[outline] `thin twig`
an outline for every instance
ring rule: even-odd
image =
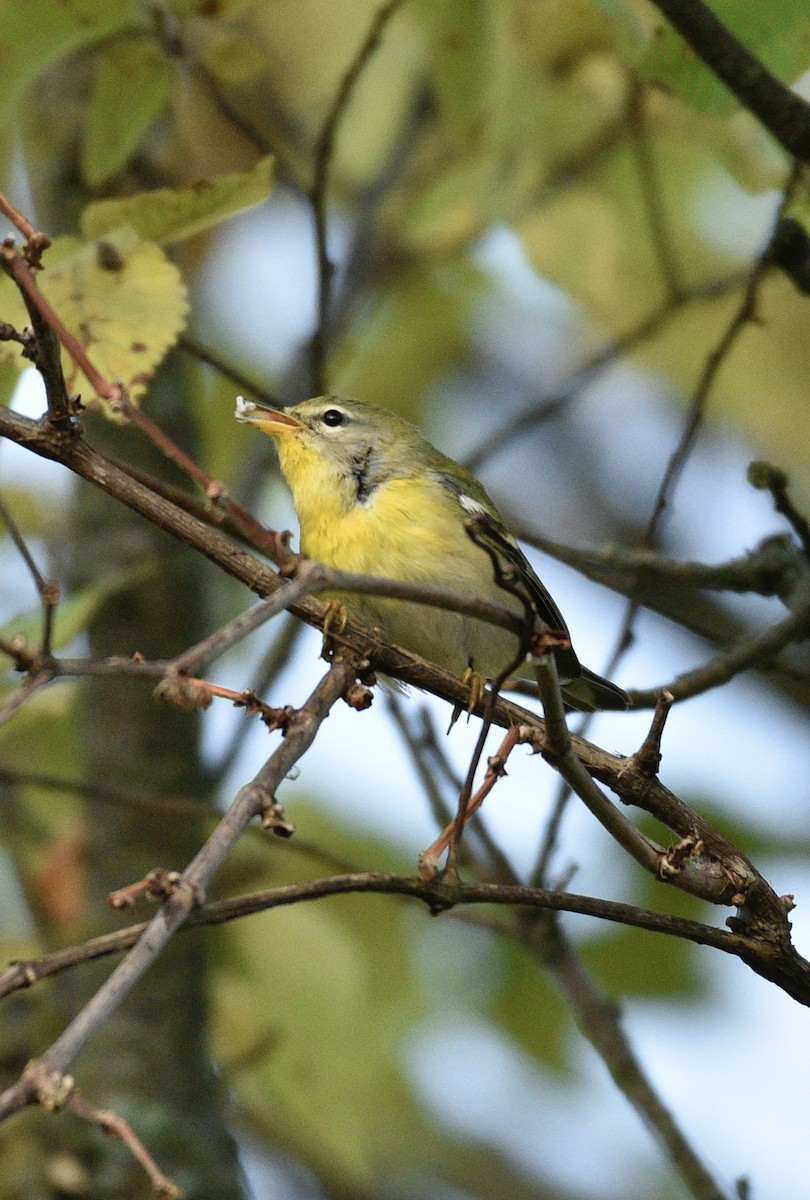
[[[487,904],[573,913],[683,939],[737,956],[759,974],[775,982],[800,1003],[810,1007],[810,965],[788,944],[777,945],[750,929],[745,932],[718,928],[695,920],[645,909],[634,905],[562,891],[521,885],[481,882],[454,882],[441,877],[427,882],[415,876],[362,871],[294,883],[209,903],[194,910],[181,928],[187,929],[222,923],[272,909],[341,894],[361,893],[392,894],[414,897],[436,912],[452,906]],[[46,956],[41,959],[12,964],[0,974],[0,998],[40,980],[83,963],[121,951],[139,943],[152,923],[143,923]]]
[[[684,288],[676,295],[669,296],[629,331],[611,340],[593,354],[554,392],[507,420],[488,434],[486,440],[465,456],[464,463],[473,472],[517,437],[556,415],[583,393],[584,389],[623,356],[630,353],[652,337],[689,304],[697,301],[713,299],[739,287],[747,278],[738,272],[722,278]]]
[[[810,558],[810,524],[804,514],[797,509],[789,494],[789,478],[786,472],[764,461],[757,461],[750,464],[748,471],[748,478],[752,486],[760,489],[765,488],[770,492],[775,510],[786,519],[795,532],[802,546],[806,560]]]
[[[95,1124],[106,1134],[117,1137],[126,1147],[143,1168],[158,1196],[171,1200],[182,1200],[183,1192],[162,1172],[142,1141],[128,1122],[111,1110],[103,1110],[89,1103],[78,1091],[72,1091],[65,1104],[67,1110]]]
[[[27,240],[29,244],[33,243],[42,250],[51,244],[47,235],[38,231],[24,215],[20,213],[6,196],[0,193],[0,210],[19,230]]]
[[[498,781],[506,774],[505,765],[511,752],[521,739],[519,726],[512,726],[507,732],[499,748],[487,761],[487,768],[483,781],[475,793],[471,792],[471,772],[469,772],[461,793],[462,802],[455,817],[443,830],[430,846],[419,854],[419,878],[428,879],[435,875],[438,862],[445,850],[456,850],[453,859],[448,855],[447,871],[452,873],[457,859],[461,831],[479,809]],[[476,752],[483,745],[484,729],[488,734],[490,726],[484,722],[476,747]],[[480,754],[472,756],[476,770]]]
[[[709,69],[774,136],[790,155],[806,162],[810,161],[810,104],[773,75],[728,29],[702,0],[653,0],[654,5],[660,10]]]
[[[528,913],[523,944],[535,953],[570,1005],[580,1033],[593,1047],[607,1067],[616,1086],[668,1155],[674,1167],[695,1200],[728,1200],[727,1196],[695,1151],[651,1082],[623,1026],[621,1015],[614,1000],[603,993],[583,963],[554,913],[550,910],[533,920]]]
[[[311,745],[323,720],[353,680],[354,667],[342,660],[334,663],[315,689],[305,705],[288,724],[286,737],[252,781],[241,789],[231,807],[179,879],[175,892],[149,924],[128,956],[115,970],[60,1036],[36,1062],[40,1070],[50,1077],[62,1077],[87,1042],[119,1006],[193,910],[203,902],[208,885],[250,822],[263,813],[265,823],[273,826],[276,807],[275,792],[292,767]],[[39,1099],[30,1081],[24,1077],[0,1096],[0,1119]]]
[[[762,633],[744,639],[726,653],[691,671],[683,673],[664,686],[676,701],[682,701],[726,684],[738,675],[754,666],[767,664],[789,644],[806,640],[810,635],[810,596],[796,599],[794,611]],[[651,689],[628,690],[633,709],[655,707],[661,686]]]
[[[43,611],[43,628],[40,649],[41,655],[48,656],[51,652],[54,614],[60,600],[60,588],[54,581],[46,580],[40,571],[10,511],[0,495],[0,517],[5,523],[12,541],[23,560],[33,580]]]
[[[642,539],[642,544],[649,547],[653,544],[660,530],[664,515],[695,445],[698,433],[702,425],[710,394],[718,374],[744,330],[756,319],[759,290],[771,263],[771,244],[786,209],[799,185],[801,170],[798,163],[794,163],[785,185],[767,244],[753,265],[741,300],[717,344],[708,356],[692,395],[680,437],[670,456],[658,489]],[[623,623],[607,668],[608,673],[612,673],[632,643],[633,629],[640,607],[638,600],[631,600],[627,607]]]
[[[452,767],[440,743],[428,707],[420,707],[412,724],[420,726],[418,730],[413,728],[403,707],[393,694],[386,698],[388,709],[407,747],[437,825],[441,828],[451,825],[451,812],[436,777],[437,769],[458,797],[464,783]],[[459,849],[459,859],[463,866],[475,857],[479,872],[486,871],[502,882],[518,882],[518,876],[508,859],[479,818],[473,817],[470,827],[476,844],[476,856],[469,850],[470,837],[468,832]]]
[[[771,238],[753,266],[740,303],[716,346],[708,356],[703,370],[692,395],[681,436],[667,463],[642,540],[644,544],[651,545],[656,537],[664,514],[690,455],[703,419],[707,402],[716,379],[742,332],[756,319],[758,296],[761,284],[770,266],[770,244],[784,213],[794,194],[802,173],[798,165],[794,165],[785,186],[772,227]]]
[[[546,731],[542,753],[603,826],[628,854],[649,872],[658,877],[662,851],[650,838],[640,832],[608,799],[596,785],[574,752],[572,739],[566,723],[563,699],[553,655],[549,654],[538,660],[537,671],[546,724]]]
[[[331,287],[334,265],[329,256],[328,243],[327,200],[337,135],[359,79],[378,46],[386,26],[404,0],[387,0],[377,11],[361,44],[339,84],[315,145],[312,183],[308,193],[313,217],[318,278],[317,321],[311,344],[312,362],[312,389],[315,395],[325,391],[325,363],[329,332]]]
[[[231,383],[240,392],[246,392],[255,399],[271,407],[278,407],[279,399],[263,385],[246,375],[210,347],[185,330],[178,337],[178,347],[195,359],[211,367]]]

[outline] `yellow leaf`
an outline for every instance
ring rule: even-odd
[[[100,242],[85,243],[75,238],[59,238],[48,252],[46,268],[38,275],[39,286],[68,330],[79,339],[96,368],[111,382],[122,382],[134,400],[144,394],[148,381],[184,326],[187,309],[186,290],[177,269],[156,244],[140,240],[132,229],[118,229]],[[7,278],[0,281],[0,318],[20,328],[27,324],[27,315],[15,286]],[[92,386],[64,351],[63,362],[69,390],[80,393],[86,401],[96,395]],[[27,364],[14,343],[0,343],[0,363],[11,361],[22,370]]]
[[[169,97],[171,85],[171,72],[166,56],[155,46],[134,37],[111,45],[100,59],[89,103],[82,154],[82,175],[91,188],[97,186],[119,171],[137,148],[149,127],[160,113]]]
[[[180,241],[265,200],[270,192],[272,184],[273,156],[264,156],[248,171],[228,174],[190,186],[175,189],[163,188],[126,197],[101,201],[87,206],[82,217],[82,232],[86,238],[98,238],[123,226],[130,226],[143,238],[162,243]]]

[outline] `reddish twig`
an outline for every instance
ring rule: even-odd
[[[51,241],[47,234],[37,230],[28,220],[12,203],[6,196],[0,193],[0,212],[9,218],[26,239],[30,259],[36,265],[42,252],[51,245]]]
[[[303,707],[291,718],[286,737],[251,782],[241,789],[230,808],[185,871],[177,876],[172,893],[131,951],[47,1051],[30,1065],[20,1080],[0,1095],[0,1120],[39,1098],[32,1079],[66,1080],[66,1071],[86,1044],[124,1000],[176,932],[203,901],[207,887],[245,829],[256,816],[282,836],[288,836],[292,828],[283,821],[274,794],[295,763],[311,745],[328,712],[354,680],[354,666],[344,660],[333,664]]]
[[[514,747],[523,740],[520,726],[513,725],[508,730],[498,750],[487,761],[487,770],[482,784],[466,801],[462,816],[462,827],[475,814],[493,789],[498,780],[506,775],[505,764]],[[459,823],[455,817],[427,849],[421,852],[418,857],[418,871],[420,879],[427,882],[435,878],[439,860],[444,852],[451,844]]]
[[[119,405],[126,394],[122,385],[109,382],[90,360],[80,340],[69,331],[40,289],[29,264],[13,245],[5,242],[1,250],[3,260],[15,282],[65,348],[75,364],[88,379],[96,393],[114,405]]]
[[[88,1102],[75,1088],[66,1099],[65,1109],[95,1124],[106,1134],[117,1137],[126,1147],[143,1168],[157,1194],[167,1200],[182,1200],[184,1193],[160,1170],[151,1154],[128,1122],[110,1110],[103,1110]]]

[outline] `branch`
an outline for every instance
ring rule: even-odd
[[[35,586],[43,612],[43,626],[40,653],[48,656],[51,651],[54,613],[60,599],[60,590],[58,584],[51,580],[46,580],[40,571],[10,511],[0,496],[0,518],[5,523],[12,541],[23,560]]]
[[[651,0],[679,33],[705,65],[770,132],[791,156],[806,162],[810,161],[810,105],[776,78],[734,35],[701,0]]]
[[[99,1127],[105,1134],[117,1137],[126,1147],[143,1168],[158,1196],[162,1197],[166,1200],[183,1200],[183,1194],[177,1186],[163,1174],[144,1144],[128,1122],[111,1110],[103,1110],[89,1103],[75,1088],[65,1102],[65,1109]]]
[[[590,1043],[606,1065],[616,1086],[669,1156],[675,1168],[696,1200],[726,1200],[726,1194],[716,1182],[687,1139],[647,1076],[624,1029],[621,1014],[612,998],[604,994],[587,971],[558,919],[549,911],[539,918],[525,922],[523,944],[537,956],[569,1003],[581,1034]]]
[[[771,263],[773,245],[786,209],[801,179],[799,163],[794,163],[785,185],[767,244],[753,265],[741,300],[714,349],[709,355],[691,397],[681,435],[668,460],[642,539],[644,545],[651,546],[658,534],[665,513],[693,449],[703,421],[709,397],[719,372],[742,333],[757,318],[757,305],[760,289]],[[628,604],[623,623],[607,668],[607,673],[611,674],[632,643],[634,626],[640,606],[634,599]],[[696,7],[702,7],[699,0],[694,0]]]
[[[174,892],[143,932],[134,948],[48,1050],[36,1062],[36,1073],[52,1078],[61,1078],[87,1042],[118,1007],[161,952],[176,931],[203,900],[208,885],[246,827],[256,816],[262,815],[265,825],[272,827],[277,817],[275,791],[298,759],[305,753],[334,703],[343,695],[354,678],[354,666],[342,661],[333,665],[317,686],[304,707],[291,717],[285,738],[253,780],[239,791],[231,807],[184,873],[174,881]],[[39,1099],[33,1080],[28,1072],[0,1097],[0,1119]]]
[[[422,901],[434,914],[456,906],[485,904],[544,911],[567,912],[691,941],[740,958],[757,973],[776,983],[803,1005],[810,1006],[810,965],[793,950],[780,955],[752,931],[720,929],[691,919],[660,913],[633,905],[562,891],[511,884],[480,882],[449,882],[445,879],[423,880],[416,876],[366,871],[329,876],[268,889],[205,904],[192,912],[182,927],[186,929],[219,924],[272,909],[341,894],[369,893],[402,895]],[[35,960],[12,964],[0,974],[0,998],[74,966],[129,949],[154,925],[153,921],[108,934]]]
[[[316,142],[312,183],[308,193],[314,222],[318,278],[317,323],[312,339],[312,377],[314,394],[321,394],[325,389],[325,361],[329,330],[331,287],[334,265],[329,256],[327,241],[327,199],[336,140],[340,125],[348,108],[356,85],[364,69],[377,49],[385,27],[404,0],[386,0],[377,11],[363,40],[339,85]]]
[[[788,535],[778,534],[768,536],[746,554],[718,563],[704,563],[692,560],[678,560],[666,557],[656,550],[610,546],[606,548],[572,547],[541,536],[526,528],[517,528],[510,522],[510,528],[520,540],[573,567],[588,578],[667,616],[673,616],[669,611],[663,611],[659,599],[650,600],[650,595],[663,585],[675,585],[678,591],[703,589],[784,598],[795,587],[797,574],[807,571],[807,562],[796,544]]]
[[[755,908],[762,929],[769,928],[777,941],[785,935],[785,915],[778,898],[752,864],[691,809],[679,801],[661,783],[636,769],[631,760],[608,754],[583,739],[572,738],[573,752],[587,771],[625,801],[651,811],[682,839],[696,832],[707,850],[700,862],[690,861],[681,872],[666,880],[711,902],[727,905],[738,895]],[[284,585],[277,573],[236,547],[228,538],[157,496],[113,466],[78,438],[66,444],[49,427],[0,408],[0,436],[4,434],[32,451],[62,463],[195,548],[259,595],[270,595]],[[381,642],[361,623],[350,620],[340,635],[342,644],[360,660],[372,653],[375,668],[464,708],[469,703],[469,688],[452,673],[428,663],[401,648]],[[498,696],[488,711],[488,696],[473,710],[505,728],[512,724],[524,725],[531,735],[531,745],[540,752],[546,749],[545,725],[535,714]],[[290,606],[294,616],[322,628],[326,610],[308,598]]]
[[[664,686],[676,701],[682,701],[724,684],[751,667],[764,665],[789,644],[807,639],[810,634],[810,592],[796,603],[795,611],[761,634],[753,635],[741,641],[728,652],[692,671],[683,673]],[[634,709],[654,706],[661,691],[660,687],[650,689],[630,690],[628,694]]]
[[[662,849],[640,832],[608,799],[597,786],[574,751],[574,744],[566,723],[565,711],[555,662],[552,655],[545,655],[538,665],[538,680],[546,723],[544,745],[541,752],[607,831],[645,870],[659,877]]]
[[[806,561],[810,561],[810,524],[804,514],[798,511],[789,494],[789,478],[786,472],[762,460],[750,463],[748,474],[748,479],[752,486],[758,489],[767,489],[771,494],[775,510],[786,519],[795,532],[803,549]]]
[[[485,462],[505,448],[517,437],[555,416],[582,394],[585,388],[606,371],[621,357],[632,352],[662,329],[684,308],[692,302],[713,299],[737,288],[745,281],[745,275],[735,274],[685,288],[678,293],[667,297],[632,329],[618,337],[609,341],[584,362],[556,391],[544,397],[488,433],[486,440],[464,457],[464,465],[474,473]]]
[[[246,392],[255,399],[270,407],[279,407],[280,399],[262,385],[246,375],[216,352],[185,330],[178,337],[178,347],[198,361],[211,367],[231,383],[240,392]]]

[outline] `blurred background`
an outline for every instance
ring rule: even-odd
[[[6,0],[7,62],[0,87],[0,176],[14,204],[57,241],[45,255],[42,287],[111,377],[127,381],[146,412],[268,527],[296,529],[270,443],[233,422],[237,392],[288,403],[325,390],[370,400],[405,416],[481,478],[565,614],[580,659],[599,672],[611,666],[634,592],[606,554],[653,549],[665,558],[713,563],[742,555],[788,525],[745,479],[749,461],[763,457],[787,471],[796,507],[810,503],[807,299],[777,267],[759,272],[753,312],[706,379],[781,215],[802,224],[808,200],[786,156],[641,0],[368,0],[136,4],[87,0],[80,12],[43,0],[24,14]],[[569,916],[533,942],[517,914],[478,910],[433,917],[402,898],[352,895],[291,907],[178,938],[75,1066],[84,1095],[126,1117],[187,1197],[477,1197],[560,1198],[800,1195],[807,1174],[808,1020],[798,1004],[734,960],[688,943]],[[0,656],[0,946],[4,959],[33,957],[122,925],[103,898],[157,865],[182,869],[235,793],[268,757],[279,737],[224,701],[193,714],[155,702],[149,682],[114,677],[60,680],[11,712],[21,682]],[[377,692],[370,712],[336,708],[280,798],[298,832],[288,844],[251,829],[217,878],[219,896],[351,869],[412,870],[446,806],[452,811],[479,730],[427,695]],[[0,446],[0,496],[41,570],[62,588],[56,646],[68,656],[174,656],[252,603],[246,589],[67,472],[5,441]],[[751,857],[778,893],[795,895],[794,940],[807,954],[809,693],[806,649],[791,647],[764,667],[675,706],[664,733],[661,779]],[[627,688],[660,687],[785,615],[778,599],[701,591],[664,572],[648,585],[612,677]],[[28,1111],[0,1127],[0,1199],[144,1196],[148,1185],[125,1149],[75,1120]],[[647,879],[574,799],[567,805],[546,874],[548,883],[721,924],[727,914]],[[470,830],[467,877],[498,878],[487,837],[523,880],[534,878],[560,792],[552,769],[520,747],[483,810],[484,841]],[[301,705],[323,671],[318,633],[280,617],[217,662],[206,678],[278,705]],[[5,1085],[62,1030],[111,969],[101,961],[6,999],[0,1007],[0,1077]],[[637,1110],[590,1041],[581,998],[617,1005],[640,1072],[674,1118],[714,1187],[671,1158],[659,1117]],[[809,6],[770,0],[745,13],[731,0],[712,6],[781,79],[807,93]],[[131,468],[192,491],[142,433],[110,416],[79,378],[89,441]],[[0,544],[0,633],[38,638],[42,619],[32,579],[6,526]],[[10,341],[0,353],[2,401],[34,418],[44,411],[43,387]],[[645,711],[596,717],[587,737],[615,753],[635,752],[650,726]],[[649,526],[668,463],[701,402],[695,441],[655,528]],[[0,320],[26,323],[10,282],[2,280]],[[578,994],[553,957],[558,934],[580,977]],[[98,269],[100,241],[121,257],[114,271]]]

